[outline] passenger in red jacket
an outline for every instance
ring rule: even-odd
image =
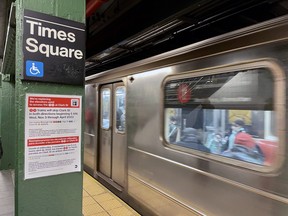
[[[246,133],[244,129],[244,121],[239,119],[234,121],[231,127],[232,127],[232,132],[230,136],[229,137],[229,142],[228,149],[226,150],[231,150],[235,144],[242,145],[249,148],[254,148],[255,146],[255,142],[250,134]]]
[[[221,155],[227,157],[239,160],[257,164],[263,164],[265,157],[261,149],[255,142],[251,135],[245,132],[244,127],[244,122],[241,120],[236,120],[232,125],[232,132],[230,136],[229,137],[228,149],[224,151]]]

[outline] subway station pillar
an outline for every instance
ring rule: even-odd
[[[85,0],[15,0],[16,23],[15,70],[15,85],[13,84],[14,97],[9,97],[15,100],[15,105],[12,109],[15,129],[13,133],[16,145],[15,150],[15,216],[82,216],[83,146],[83,126],[82,122],[84,94],[85,22]]]
[[[1,93],[0,104],[0,120],[1,124],[0,131],[0,138],[2,149],[2,158],[0,153],[0,170],[6,170],[15,168],[15,147],[16,149],[15,140],[15,102],[15,56],[15,18],[8,18],[10,5],[12,1],[3,1],[2,7],[6,8],[3,16],[7,17],[3,23],[2,29],[7,30],[6,44],[4,57],[5,61],[0,65],[1,69],[1,85],[0,89]],[[1,12],[3,13],[3,9]]]

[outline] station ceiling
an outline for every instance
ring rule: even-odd
[[[267,20],[288,14],[288,0],[248,0],[244,1],[226,0],[179,0],[175,1],[167,0],[86,0],[87,7],[86,14],[87,37],[86,42],[86,76],[87,76],[155,55],[196,42]]]
[[[86,52],[85,75],[88,76],[123,65],[130,63],[180,47],[216,36],[274,18],[288,14],[288,0],[248,0],[242,1],[226,0],[132,0],[86,0]],[[0,9],[0,66],[3,58],[4,46],[6,34],[5,35],[9,15],[9,11],[12,0],[1,0]]]

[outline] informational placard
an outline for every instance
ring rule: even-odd
[[[23,72],[19,76],[24,80],[28,80],[42,82],[48,82],[68,84],[79,85],[84,85],[85,43],[85,24],[66,19],[29,10],[24,10],[23,25],[23,51],[24,59]]]
[[[29,179],[48,176],[81,171],[81,112],[82,96],[60,95],[32,94],[26,94],[25,119],[25,170],[24,179]]]

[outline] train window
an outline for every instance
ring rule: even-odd
[[[264,166],[271,166],[275,160],[277,151],[279,147],[279,139],[277,136],[277,129],[276,117],[274,107],[274,89],[275,85],[272,73],[269,69],[264,68],[245,70],[194,77],[187,77],[169,81],[165,83],[164,94],[164,137],[168,143],[184,150],[192,149],[207,153],[209,155],[216,155]]]
[[[109,129],[110,125],[110,108],[111,94],[111,90],[108,88],[103,88],[101,92],[101,97],[102,101],[101,106],[101,125],[103,129]]]
[[[116,110],[115,108],[116,116],[116,128],[117,132],[124,133],[125,131],[125,125],[126,119],[125,115],[126,109],[126,90],[124,86],[119,86],[121,87],[117,87],[115,92],[116,98],[115,96]]]

